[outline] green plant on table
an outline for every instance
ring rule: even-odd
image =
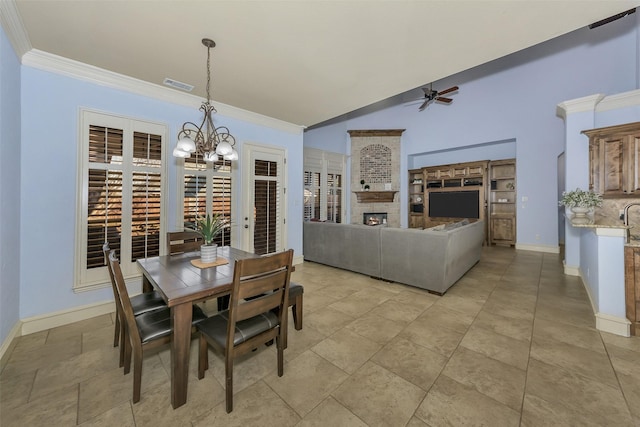
[[[562,193],[562,197],[559,203],[560,206],[564,206],[568,208],[577,207],[592,208],[601,206],[603,200],[601,195],[591,191],[587,191],[576,188],[576,190]]]
[[[212,245],[215,239],[225,228],[229,227],[229,222],[223,215],[215,213],[212,217],[208,214],[204,217],[198,217],[196,220],[197,229],[195,231],[199,232],[203,237],[205,245]]]

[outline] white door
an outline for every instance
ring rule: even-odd
[[[277,252],[285,249],[285,195],[286,169],[285,150],[281,149],[250,144],[243,144],[243,165],[250,165],[245,170],[243,182],[247,185],[244,192],[245,196],[243,203],[243,249],[260,255]]]

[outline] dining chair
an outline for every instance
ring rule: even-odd
[[[233,411],[233,367],[234,359],[276,339],[278,376],[282,376],[284,363],[283,354],[287,331],[287,310],[293,255],[292,249],[283,252],[258,258],[235,260],[233,281],[228,310],[216,314],[197,324],[196,328],[200,333],[199,347],[198,378],[202,380],[208,367],[208,345],[224,354],[225,369],[226,413]]]
[[[124,366],[124,348],[123,344],[126,339],[126,334],[124,328],[124,324],[122,308],[118,295],[116,283],[112,270],[109,266],[109,256],[110,250],[109,243],[105,242],[103,246],[104,262],[108,270],[112,287],[116,309],[114,336],[114,347],[120,346],[119,368]],[[160,309],[166,308],[166,304],[161,295],[155,291],[137,294],[130,299],[134,316]]]
[[[137,403],[140,399],[141,387],[142,363],[144,351],[166,344],[171,341],[173,332],[171,318],[171,313],[168,307],[134,316],[133,308],[127,290],[119,263],[114,250],[109,253],[109,266],[114,277],[123,315],[124,326],[126,339],[124,343],[124,374],[130,373],[131,357],[133,355],[133,370],[134,374],[133,385],[133,403]],[[193,305],[192,321],[193,325],[208,318],[199,307]]]
[[[167,251],[169,255],[173,255],[181,253],[197,251],[200,250],[200,247],[204,242],[202,235],[198,232],[194,231],[176,231],[174,232],[167,232],[166,236],[167,246]]]

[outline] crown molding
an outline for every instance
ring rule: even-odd
[[[125,91],[170,103],[198,109],[204,100],[203,98],[130,77],[77,61],[35,49],[32,49],[21,57],[23,65],[85,81],[98,85]],[[302,134],[304,127],[221,103],[214,102],[216,111],[222,115],[294,134]]]
[[[565,101],[557,105],[557,115],[565,119],[568,114],[571,114],[581,112],[595,111],[597,104],[606,96],[603,94],[595,94],[592,95],[572,100]]]
[[[634,90],[626,92],[609,96],[606,97],[599,102],[596,108],[596,112],[601,112],[611,110],[623,108],[640,106],[640,90]]]
[[[401,136],[405,129],[387,129],[383,130],[349,130],[347,131],[351,137],[378,137],[397,136]]]
[[[18,12],[15,0],[2,0],[0,3],[0,22],[18,58],[20,58],[26,53],[32,49],[32,46],[22,20]]]

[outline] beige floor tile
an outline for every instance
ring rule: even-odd
[[[266,377],[264,381],[290,406],[302,417],[306,415],[321,402],[347,378],[348,374],[312,351],[307,351],[285,365],[283,377],[278,377],[275,372]]]
[[[434,304],[437,306],[448,309],[452,311],[457,312],[462,316],[468,317],[471,316],[475,317],[482,307],[484,303],[484,301],[447,293],[438,301]]]
[[[118,367],[118,360],[117,353],[94,350],[59,362],[55,364],[44,367],[37,372],[31,394],[31,398],[36,398],[84,381],[90,378],[111,370]]]
[[[330,307],[309,314],[304,316],[304,328],[311,328],[316,330],[324,336],[328,336],[352,322],[355,318],[352,316]]]
[[[406,324],[416,319],[419,315],[425,311],[426,307],[422,307],[398,302],[396,299],[391,299],[384,302],[371,310],[367,315],[375,315],[389,320],[395,322],[400,322]]]
[[[530,343],[495,333],[491,330],[472,325],[460,344],[462,346],[520,369],[526,369],[529,356],[529,351]]]
[[[419,310],[424,311],[440,299],[440,296],[429,293],[424,290],[407,286],[406,286],[404,290],[391,298],[390,301],[395,301],[401,304],[401,307],[411,306]]]
[[[412,417],[408,424],[407,423],[406,427],[429,427],[429,425],[424,422],[416,417]]]
[[[35,376],[37,371],[35,370],[20,374],[9,376],[0,375],[0,412],[8,410],[27,403],[32,389]]]
[[[229,427],[270,426],[280,426],[284,427],[293,426],[299,422],[300,418],[293,409],[286,404],[273,390],[262,381],[259,381],[234,396],[234,404],[232,413],[226,413],[225,403],[221,402],[207,413],[194,419],[192,425],[196,427],[222,426]]]
[[[399,335],[399,336],[419,345],[429,348],[439,353],[444,356],[449,357],[457,347],[464,335],[464,334],[430,322],[418,319],[407,326]]]
[[[484,305],[482,311],[508,318],[518,319],[519,320],[532,321],[534,317],[535,309],[524,310],[510,303],[507,304],[505,301],[495,300],[490,297]]]
[[[125,376],[122,369],[117,367],[81,382],[78,406],[78,421],[81,423],[93,418],[115,406],[131,400],[133,395],[133,370]],[[170,384],[170,378],[157,355],[143,358],[141,386],[141,399],[144,399],[145,393]]]
[[[84,353],[95,350],[100,349],[107,351],[111,348],[115,354],[119,354],[119,347],[113,347],[114,327],[113,325],[108,325],[101,328],[90,330],[81,333],[82,352]]]
[[[362,336],[380,344],[385,344],[395,337],[405,326],[405,323],[391,320],[387,318],[376,315],[372,312],[370,312],[355,320],[346,326],[345,328],[350,330]]]
[[[330,396],[320,404],[304,417],[304,419],[296,427],[324,427],[328,426],[337,427],[365,427],[368,425]]]
[[[473,387],[478,391],[506,405],[515,411],[520,411],[525,385],[526,371],[512,366],[460,346],[453,355],[441,373],[462,384]]]
[[[347,380],[336,390],[331,394],[335,399],[371,426],[405,425],[409,420],[426,394],[423,390],[389,371],[372,362],[368,362]]]
[[[451,309],[447,304],[440,304],[445,301],[445,297],[429,308],[417,318],[421,321],[437,324],[460,333],[465,333],[475,318],[476,314],[475,312],[461,311]],[[447,299],[446,301],[451,301],[451,299]]]
[[[332,295],[314,291],[308,292],[305,287],[303,305],[304,314],[307,315],[316,311],[321,310],[325,308],[331,304],[339,300],[339,298],[337,298]]]
[[[624,337],[604,332],[600,332],[601,336],[604,342],[607,349],[611,346],[622,348],[636,352],[640,354],[640,336],[630,337]]]
[[[45,368],[56,363],[60,363],[73,357],[80,355],[81,351],[81,337],[79,334],[75,337],[64,341],[57,342],[52,344],[16,346],[1,374],[7,377]]]
[[[520,413],[479,392],[472,387],[461,384],[445,375],[441,375],[415,413],[416,417],[432,426],[519,426]]]
[[[373,356],[372,361],[410,382],[416,385],[426,391],[429,390],[447,362],[447,357],[427,348],[411,342],[402,338],[396,338],[389,343]]]
[[[640,354],[632,344],[625,348],[613,345],[608,345],[607,347],[611,361],[629,408],[633,416],[640,420]],[[637,338],[627,338],[631,343]],[[634,348],[634,350],[628,350],[629,347]],[[615,341],[620,343],[620,340]]]
[[[346,328],[339,331],[315,345],[311,350],[316,353],[346,372],[351,374],[363,365],[374,354],[383,346],[376,342],[366,338]]]
[[[383,302],[390,298],[390,296],[386,296],[383,300],[378,293],[372,295],[365,291],[360,291],[333,303],[328,307],[344,313],[355,318],[363,315],[371,310]]]
[[[114,327],[111,314],[103,315],[81,321],[75,322],[71,324],[50,329],[46,342],[49,344],[64,341],[72,337],[81,336],[83,332],[90,331],[103,327],[109,326]]]
[[[555,366],[532,359],[528,370],[525,397],[525,403],[523,409],[523,420],[527,420],[526,425],[552,424],[556,418],[561,421],[572,421],[572,425],[615,426],[632,426],[631,416],[619,389],[591,379],[580,374]]]
[[[288,341],[288,346],[284,352],[285,361],[289,362],[321,341],[326,338],[326,336],[312,328],[307,328],[305,327],[300,331],[295,330],[290,322],[289,326]]]
[[[80,424],[79,425],[83,427],[111,427],[115,426],[122,427],[136,427],[130,400],[117,406],[113,407],[107,411],[95,417]]]
[[[600,353],[605,354],[605,348],[600,333],[596,330],[588,328],[574,326],[566,323],[553,322],[543,318],[538,318],[534,323],[533,337],[547,338]]]
[[[9,410],[2,410],[0,413],[0,424],[2,427],[49,426],[53,425],[68,426],[77,425],[78,387],[77,384],[63,389],[59,389],[57,393],[30,400],[28,403]]]
[[[608,357],[605,353],[585,349],[549,338],[539,336],[534,333],[531,348],[531,358],[572,371],[613,387],[617,387],[617,380],[615,374]]]
[[[527,342],[531,340],[533,325],[533,319],[520,319],[511,317],[507,317],[492,313],[483,309],[478,315],[474,322],[474,326],[483,328],[508,337]]]

